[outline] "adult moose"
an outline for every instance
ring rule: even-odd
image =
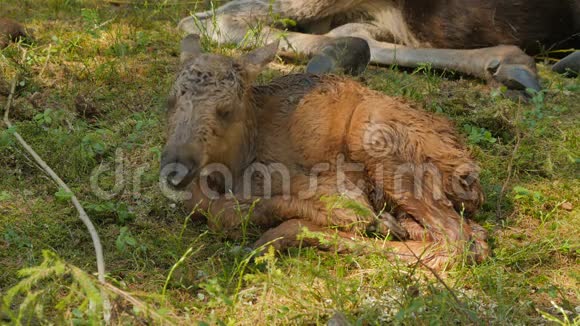
[[[463,253],[469,253],[478,262],[488,254],[485,230],[469,219],[482,203],[483,197],[478,178],[478,168],[458,139],[449,121],[374,91],[346,78],[308,74],[295,74],[281,77],[264,86],[253,86],[253,81],[262,68],[275,57],[279,44],[275,42],[236,59],[220,55],[202,53],[198,36],[190,35],[182,41],[181,67],[169,97],[167,142],[162,154],[161,178],[174,188],[186,190],[191,196],[186,204],[190,209],[197,205],[208,213],[210,227],[236,238],[246,222],[268,229],[256,243],[255,247],[273,240],[277,250],[302,244],[323,247],[328,244],[314,237],[298,238],[303,228],[327,233],[336,231],[347,241],[372,229],[383,234],[392,233],[402,241],[388,241],[384,244],[402,258],[422,257],[424,262],[436,268],[444,268]],[[330,207],[323,201],[325,197],[347,199],[375,214],[364,214],[359,210],[340,206]]]
[[[200,12],[182,20],[178,26],[187,33],[206,33],[216,41],[243,44],[249,35],[257,33],[259,39],[271,42],[280,36],[280,30],[263,26],[274,23],[273,17],[286,17],[298,22],[294,32],[286,32],[280,47],[281,53],[296,52],[314,57],[307,68],[312,72],[326,72],[341,68],[356,72],[366,65],[365,48],[355,37],[366,40],[370,49],[370,61],[379,64],[395,64],[412,68],[422,63],[431,63],[433,67],[452,70],[489,80],[500,82],[511,88],[520,89],[527,88],[540,89],[534,61],[530,56],[544,49],[572,47],[580,49],[580,1],[574,0],[327,0],[277,0],[272,2],[259,0],[234,0],[212,11]],[[573,62],[567,61],[571,67],[579,67],[580,55],[575,55]],[[560,66],[555,70],[564,71],[565,67]]]

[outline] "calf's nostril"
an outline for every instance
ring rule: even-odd
[[[168,181],[175,187],[176,187],[184,180],[188,173],[188,171],[181,170],[179,171],[175,171],[171,173],[168,177]]]
[[[170,163],[163,165],[161,172],[161,176],[165,179],[170,186],[175,187],[179,187],[184,181],[190,173],[190,169],[183,164],[174,162],[175,163]]]

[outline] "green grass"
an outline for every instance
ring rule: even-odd
[[[465,138],[482,168],[482,181],[488,201],[475,219],[490,230],[493,256],[481,265],[458,267],[442,275],[451,292],[425,269],[402,266],[379,255],[357,256],[326,253],[311,249],[297,249],[279,256],[269,254],[254,261],[236,244],[208,231],[203,221],[190,221],[184,209],[165,198],[157,187],[158,160],[164,139],[164,100],[177,68],[180,35],[175,28],[179,19],[187,15],[193,6],[143,2],[137,6],[111,6],[100,1],[58,0],[0,0],[2,16],[12,17],[35,29],[35,43],[10,46],[0,52],[0,84],[9,82],[18,70],[22,73],[11,115],[18,131],[74,190],[95,223],[104,245],[109,282],[146,303],[155,312],[177,323],[240,324],[323,324],[337,311],[342,311],[353,324],[368,325],[392,322],[398,324],[536,324],[543,321],[540,311],[571,325],[580,304],[578,254],[580,250],[578,121],[580,96],[580,80],[559,77],[540,64],[540,74],[545,90],[527,103],[475,80],[421,68],[414,71],[371,67],[360,80],[369,87],[399,97],[451,118]],[[91,274],[97,270],[90,238],[73,207],[14,140],[9,130],[1,129],[0,138],[0,290],[3,295],[20,281],[18,270],[41,265],[28,273],[40,277],[26,297],[17,293],[14,303],[23,303],[37,291],[45,291],[37,299],[45,308],[40,316],[27,309],[22,322],[97,324],[100,318],[87,303],[100,295],[89,286],[96,278],[83,278],[75,266]],[[113,299],[114,324],[162,323],[120,296]],[[98,178],[101,188],[112,192],[115,165],[122,161],[124,185],[107,200],[99,199],[91,188],[90,174],[99,166],[110,169]],[[261,83],[281,74],[279,63],[262,75]],[[17,304],[0,311],[0,319],[18,311]],[[29,49],[26,59],[21,63],[22,47]],[[51,269],[58,271],[42,277],[37,274]],[[284,70],[299,70],[303,67],[285,65]],[[552,302],[567,312],[563,316]],[[7,100],[0,91],[0,104]]]

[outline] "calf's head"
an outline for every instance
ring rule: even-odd
[[[235,171],[251,153],[252,136],[255,132],[255,119],[252,92],[252,82],[264,66],[274,58],[278,47],[277,42],[255,50],[239,58],[235,58],[214,54],[202,53],[198,35],[189,35],[181,42],[180,70],[169,95],[167,115],[168,119],[167,140],[161,159],[161,177],[166,179],[169,185],[176,188],[184,188],[199,174],[203,167],[211,163],[220,163]]]

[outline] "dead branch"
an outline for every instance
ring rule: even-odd
[[[23,138],[18,132],[14,131],[13,135],[24,149],[33,157],[36,162],[57,184],[62,189],[71,194],[71,200],[78,212],[81,220],[87,228],[91,236],[96,255],[98,278],[99,282],[104,285],[106,284],[105,277],[105,265],[103,252],[101,242],[98,233],[83,207],[77,198],[68,186],[52,169],[32,148]],[[4,122],[8,128],[12,128],[13,126],[9,118],[10,110],[15,91],[16,85],[19,75],[17,74],[12,81],[4,113]],[[110,301],[104,296],[104,319],[107,324],[110,318]],[[23,52],[23,58],[26,59],[26,48]]]
[[[59,187],[72,194],[71,201],[79,213],[79,217],[88,229],[92,239],[96,254],[97,262],[98,278],[101,283],[105,283],[105,265],[102,247],[99,236],[92,222],[77,198],[68,186],[36,152],[32,148],[16,130],[13,134],[20,144],[34,159],[39,166],[56,182]],[[12,128],[13,126],[9,118],[10,109],[14,95],[18,76],[17,76],[12,80],[10,91],[5,108],[4,115],[4,122],[8,128]],[[23,56],[27,55],[25,50]]]

